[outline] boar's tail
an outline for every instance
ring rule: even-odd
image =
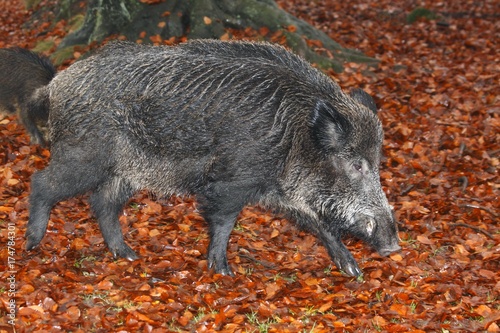
[[[45,144],[47,143],[43,133],[47,133],[48,113],[48,109],[49,105],[46,87],[56,75],[56,69],[49,59],[34,52],[20,48],[10,48],[8,49],[0,49],[0,75],[2,75],[0,91],[0,105],[10,113],[13,113],[17,109],[20,120],[30,134],[32,143]]]
[[[35,144],[40,144],[48,147],[48,122],[50,102],[47,86],[37,89],[24,107],[20,109],[20,117],[23,124],[31,136],[31,142]]]

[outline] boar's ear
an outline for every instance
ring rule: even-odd
[[[376,114],[377,114],[377,107],[372,97],[367,93],[363,90],[359,88],[358,88],[351,90],[350,96],[356,101],[365,106],[371,110]]]
[[[348,137],[352,129],[352,126],[347,118],[329,103],[320,100],[316,104],[313,110],[311,122],[312,132],[313,138],[319,146],[328,150],[338,151],[342,149],[347,142]]]

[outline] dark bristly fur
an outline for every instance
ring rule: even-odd
[[[9,48],[5,49],[0,49],[0,111],[7,113],[14,113],[17,111],[21,121],[28,130],[34,143],[44,143],[42,132],[46,131],[46,125],[48,117],[48,113],[44,113],[36,112],[29,114],[28,111],[29,98],[34,94],[35,90],[48,84],[56,74],[56,70],[52,64],[48,59],[30,51],[20,48]]]
[[[85,60],[80,61],[60,73],[46,86],[38,90],[32,99],[30,113],[49,112],[51,159],[49,166],[32,177],[26,249],[37,247],[45,233],[51,208],[58,201],[87,192],[91,193],[90,202],[107,245],[114,255],[130,259],[138,258],[123,239],[118,219],[122,207],[137,190],[146,189],[161,195],[182,194],[195,195],[201,206],[203,216],[209,224],[210,242],[207,260],[217,273],[232,274],[226,255],[227,243],[238,213],[248,203],[281,210],[301,227],[318,235],[338,268],[350,275],[359,276],[361,271],[351,254],[341,242],[342,235],[351,234],[369,243],[383,256],[399,249],[397,231],[390,206],[381,188],[378,172],[383,132],[372,98],[359,90],[348,96],[329,78],[300,58],[281,47],[265,43],[231,42],[200,40],[173,47],[142,46],[129,43],[112,43]]]

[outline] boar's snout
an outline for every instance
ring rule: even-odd
[[[386,214],[382,213],[374,214],[366,214],[362,213],[357,215],[357,228],[353,231],[354,236],[357,236],[371,245],[380,255],[384,257],[401,250],[399,243],[399,238],[396,224],[392,214]]]

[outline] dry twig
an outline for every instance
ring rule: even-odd
[[[449,224],[450,228],[463,227],[469,228],[475,231],[483,234],[489,238],[493,240],[495,240],[494,236],[490,233],[478,227],[466,224],[467,223],[451,223]]]
[[[483,210],[487,212],[496,218],[498,218],[498,214],[490,209],[490,208],[485,207],[477,205],[471,204],[462,204],[464,205],[459,205],[459,207],[464,208],[470,208]]]

